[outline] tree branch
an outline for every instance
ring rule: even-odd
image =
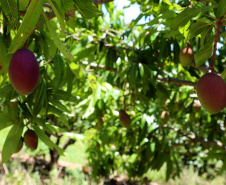
[[[64,150],[70,145],[75,143],[75,140],[68,138],[63,145],[62,148]]]
[[[226,151],[226,147],[222,142],[218,141],[206,141],[202,139],[197,137],[194,133],[191,132],[187,134],[182,131],[171,127],[167,125],[164,125],[164,129],[165,128],[169,130],[173,130],[173,131],[178,133],[182,135],[183,136],[187,137],[187,138],[191,141],[187,143],[183,143],[173,144],[172,147],[183,146],[188,145],[192,143],[201,143],[202,145],[209,146],[215,146],[222,149],[225,153]]]
[[[96,6],[107,3],[115,1],[113,0],[92,0],[93,2]],[[77,10],[79,9],[75,6],[73,7],[75,8],[71,10],[66,13],[68,15],[66,16],[75,17],[75,15],[74,15],[76,10]],[[53,18],[57,16],[55,14],[52,10],[51,12],[46,12],[46,15],[49,20],[53,19]],[[39,28],[45,24],[45,21],[41,22],[40,24],[36,25],[32,32],[31,33],[31,34],[34,33],[35,30]],[[51,6],[47,4],[43,4],[44,7],[47,7],[51,9],[53,8]],[[20,12],[20,16],[24,16],[26,12],[22,11]]]
[[[157,76],[157,80],[160,81],[174,84],[179,85],[179,86],[184,85],[196,87],[197,83],[198,82],[193,82],[185,80],[178,79],[169,77],[168,78],[164,78],[160,76]]]
[[[193,82],[185,80],[178,79],[169,77],[168,78],[164,78],[160,76],[157,76],[157,80],[163,82],[170,83],[182,86],[183,85],[191,86],[196,87],[197,83],[198,82]],[[104,70],[112,72],[117,73],[117,69],[116,68],[112,68],[106,69],[104,65],[99,65],[95,63],[90,63],[90,64],[87,62],[86,61],[82,61],[82,64],[86,66],[89,65],[90,65],[91,70],[92,69],[97,69]]]

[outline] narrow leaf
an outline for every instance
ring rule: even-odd
[[[65,116],[63,111],[49,104],[48,107],[48,113],[51,113],[59,117],[60,117],[67,127],[69,130],[69,126],[67,117]]]
[[[166,177],[166,181],[168,181],[172,172],[173,168],[173,164],[170,158],[167,160],[167,164]]]
[[[0,35],[0,64],[2,67],[2,69],[0,71],[3,75],[4,74],[8,73],[7,69],[8,70],[9,61],[9,57],[7,57],[7,52],[4,42],[3,44],[3,40],[1,34]]]
[[[64,22],[65,16],[63,12],[62,12],[60,7],[57,7],[59,6],[55,3],[57,2],[51,2],[53,1],[49,0],[48,1],[52,8],[59,22],[61,29],[61,30],[63,33],[65,29],[65,25]]]
[[[219,18],[225,15],[226,13],[226,4],[225,0],[220,0],[218,5],[217,12],[217,17]]]
[[[35,95],[35,102],[33,111],[32,115],[33,113],[33,117],[36,117],[37,115],[40,111],[44,103],[44,102],[46,95],[46,83],[45,79],[43,79],[38,87],[38,88]]]
[[[62,0],[63,5],[64,9],[66,12],[71,10],[74,9],[74,2],[70,0]]]
[[[112,69],[118,58],[116,50],[113,48],[109,48],[108,52],[107,53],[105,64],[105,67],[108,69]]]
[[[67,64],[67,93],[69,97],[71,94],[72,89],[73,85],[73,83],[72,83],[74,79],[75,76],[73,72],[72,72],[70,67],[68,63]]]
[[[7,85],[3,87],[0,89],[0,98],[11,97],[9,96],[13,93],[13,89],[11,85]]]
[[[224,80],[226,83],[226,68],[225,68],[221,76]]]
[[[71,111],[67,109],[67,107],[62,104],[62,103],[55,99],[50,97],[49,100],[49,101],[52,105],[57,107],[61,110],[65,112],[66,112],[70,113]]]
[[[190,38],[192,38],[198,35],[204,31],[204,30],[210,25],[204,22],[197,22],[193,24],[192,24],[190,28]]]
[[[74,1],[76,5],[81,12],[85,18],[90,19],[97,16],[103,15],[103,14],[95,5],[92,1],[93,0],[78,0]]]
[[[19,118],[19,109],[18,102],[10,102],[8,107],[8,111],[10,114],[11,121],[14,123],[15,121],[16,123]]]
[[[191,19],[199,14],[205,13],[207,11],[216,7],[216,5],[208,6],[205,5],[205,3],[198,3],[197,5],[191,8],[187,8],[176,16],[172,22],[172,29],[176,30],[181,26],[183,26],[187,24],[190,19],[191,21]]]
[[[60,90],[59,90],[55,92],[52,92],[51,95],[56,99],[68,101],[75,102],[76,103],[77,102],[77,98],[76,97],[72,95],[68,95],[68,93],[64,91]]]
[[[41,126],[44,130],[53,135],[54,135],[54,134],[51,129],[48,129],[50,128],[46,125],[45,120],[41,119],[43,118],[37,118],[36,116],[35,120],[35,124],[36,123]]]
[[[13,123],[10,118],[10,115],[6,112],[1,112],[0,115],[1,124],[0,125],[0,130],[2,130],[7,127],[12,125]]]
[[[52,27],[49,20],[48,19],[44,12],[45,11],[42,11],[42,15],[44,18],[46,22],[46,24],[51,35],[55,44],[60,51],[61,51],[63,55],[71,61],[75,60],[74,59],[74,58],[70,52],[66,47],[61,41],[56,34],[55,30]]]
[[[212,53],[212,46],[214,41],[214,37],[210,38],[206,44],[196,53],[194,59],[195,57],[195,62],[197,66],[197,67],[204,63],[205,62],[211,57]]]
[[[42,10],[42,0],[32,0],[25,15],[21,25],[20,26],[18,31],[9,48],[9,54],[12,54],[23,46],[27,39],[30,35],[38,21]]]
[[[136,63],[132,63],[130,68],[128,72],[128,79],[129,85],[130,87],[134,87],[136,85],[138,74],[138,68]]]
[[[15,152],[20,139],[23,131],[23,119],[19,119],[21,120],[15,123],[14,124],[10,130],[5,141],[4,146],[3,144],[2,157],[2,163],[3,163],[7,162],[13,153]]]
[[[0,0],[1,6],[1,8],[4,13],[7,17],[8,19],[12,20],[12,22],[16,21],[18,19],[18,15],[17,2],[14,0]]]
[[[55,90],[59,89],[59,88],[61,85],[63,81],[64,73],[64,69],[65,67],[64,62],[59,54],[56,54],[53,60],[54,62],[54,70],[55,76],[53,85],[54,89],[57,89]]]
[[[44,131],[40,129],[40,128],[35,125],[33,127],[35,132],[42,141],[44,143],[51,149],[53,150],[55,148],[60,155],[65,155],[64,150],[59,147],[59,146],[54,143],[53,142],[44,132]]]

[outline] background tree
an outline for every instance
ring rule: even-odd
[[[124,21],[123,12],[116,10],[114,3],[107,1],[90,1],[42,0],[20,1],[11,0],[7,3],[1,0],[1,30],[0,41],[1,87],[0,91],[1,105],[0,117],[1,123],[0,129],[11,127],[2,150],[2,163],[6,162],[15,151],[23,133],[28,129],[34,130],[40,140],[49,147],[52,158],[50,167],[54,164],[67,146],[75,140],[75,133],[87,135],[89,145],[88,154],[93,177],[97,180],[104,176],[108,176],[112,171],[120,169],[126,171],[129,177],[141,177],[150,169],[158,169],[167,164],[166,179],[180,175],[181,164],[186,166],[193,165],[201,174],[213,169],[212,178],[216,174],[222,174],[225,170],[225,110],[212,115],[202,108],[196,93],[196,87],[198,79],[209,71],[219,73],[225,81],[226,76],[225,63],[225,4],[223,0],[202,2],[194,1],[152,1],[148,0],[136,1],[131,0],[131,4],[138,3],[143,13],[139,15],[137,19],[126,25]],[[19,95],[11,85],[8,75],[8,67],[13,54],[24,46],[34,53],[38,61],[40,70],[39,81],[35,90],[27,95]],[[180,50],[187,46],[193,49],[194,59],[187,67],[183,67],[179,58]],[[130,126],[124,127],[119,116],[120,110],[124,110],[126,114],[130,116],[131,122]],[[59,143],[62,135],[69,132],[73,134],[61,149]],[[104,4],[109,16],[110,21],[105,18],[100,10],[100,4]],[[142,16],[146,18],[147,23],[143,24],[138,23]],[[217,43],[221,43],[222,47],[217,50]]]

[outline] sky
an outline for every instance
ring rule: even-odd
[[[137,4],[132,5],[128,8],[123,9],[125,8],[123,7],[126,6],[130,4],[130,1],[128,0],[114,0],[114,2],[116,6],[117,10],[119,10],[124,9],[124,13],[125,22],[126,24],[130,23],[133,19],[135,19],[139,16],[140,12],[140,9],[138,4]],[[144,18],[140,20],[139,23],[143,23],[145,22]],[[106,11],[107,10],[103,10],[104,14]]]
[[[138,17],[140,13],[140,9],[138,4],[135,4],[133,5],[128,8],[124,9],[125,22],[126,24],[131,22],[132,20],[137,18]],[[130,4],[130,1],[126,0],[115,0],[115,3],[118,10],[123,9],[123,7]]]
[[[125,9],[124,8],[124,6],[126,6],[130,4],[130,1],[128,0],[114,0],[114,4],[115,3],[117,9],[119,10],[124,9],[124,18],[125,18],[125,22],[126,24],[131,23],[132,20],[137,18],[140,14],[140,9],[138,4],[134,4],[130,6],[131,7]],[[144,17],[138,22],[141,24],[145,23],[146,22],[144,18]],[[217,48],[223,47],[222,46],[222,44],[218,43],[217,44]],[[104,14],[106,11],[107,10],[103,10]],[[175,2],[177,3],[178,1],[176,0]],[[218,51],[217,52],[218,54]]]

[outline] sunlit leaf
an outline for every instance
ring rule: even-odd
[[[66,47],[61,41],[57,35],[55,31],[52,27],[47,17],[44,12],[43,10],[42,14],[46,22],[46,24],[53,40],[58,49],[62,52],[63,55],[71,61],[75,60],[74,59],[74,58],[70,52]]]
[[[190,38],[192,38],[196,36],[202,32],[208,27],[206,26],[208,26],[210,25],[204,22],[197,22],[193,24],[192,24],[190,28]]]
[[[20,119],[20,122],[18,119],[17,123],[16,121],[10,130],[6,138],[5,142],[3,146],[2,153],[2,163],[4,163],[8,161],[11,156],[16,150],[18,144],[22,134],[24,125],[23,124],[23,119]]]
[[[65,155],[64,150],[59,147],[59,146],[54,143],[53,142],[45,133],[45,132],[35,125],[33,127],[36,134],[37,134],[38,138],[42,140],[42,142],[46,144],[49,148],[53,150],[55,148],[60,155]]]
[[[64,19],[65,19],[65,15],[63,9],[61,9],[60,4],[57,3],[57,1],[48,0],[48,1],[52,8],[54,12],[55,13],[60,25],[62,33],[63,31],[64,33],[65,28]]]
[[[218,5],[217,12],[217,17],[219,18],[225,15],[226,13],[226,4],[225,0],[220,0]]]
[[[199,4],[195,4],[197,5],[191,8],[187,8],[176,16],[172,22],[172,29],[177,30],[179,27],[184,26],[188,23],[188,21],[192,19],[194,17],[200,14],[202,14],[210,10],[211,9],[212,9],[217,6],[216,5],[206,6],[206,4],[204,3],[197,3]]]
[[[33,113],[33,117],[36,117],[37,115],[40,111],[44,103],[44,102],[46,95],[46,91],[47,87],[46,86],[46,82],[44,78],[39,85],[35,95],[35,102],[33,111],[32,115]]]
[[[1,5],[2,9],[2,10],[9,20],[10,19],[14,19],[12,20],[13,22],[16,21],[18,18],[18,13],[17,4],[16,0],[0,0]]]
[[[94,4],[92,1],[93,0],[76,0],[76,1],[74,0],[74,1],[76,5],[79,9],[84,17],[88,19],[91,19],[93,17],[99,16],[103,14]]]
[[[30,3],[30,4],[23,19],[22,23],[20,26],[18,31],[9,48],[9,53],[12,54],[14,53],[23,46],[27,39],[30,35],[38,21],[41,13],[42,11],[42,0],[32,0]]]
[[[210,38],[206,44],[202,47],[200,49],[195,55],[195,62],[197,66],[199,66],[205,62],[211,57],[212,53],[212,48],[214,40],[214,37],[213,37],[211,38]]]

